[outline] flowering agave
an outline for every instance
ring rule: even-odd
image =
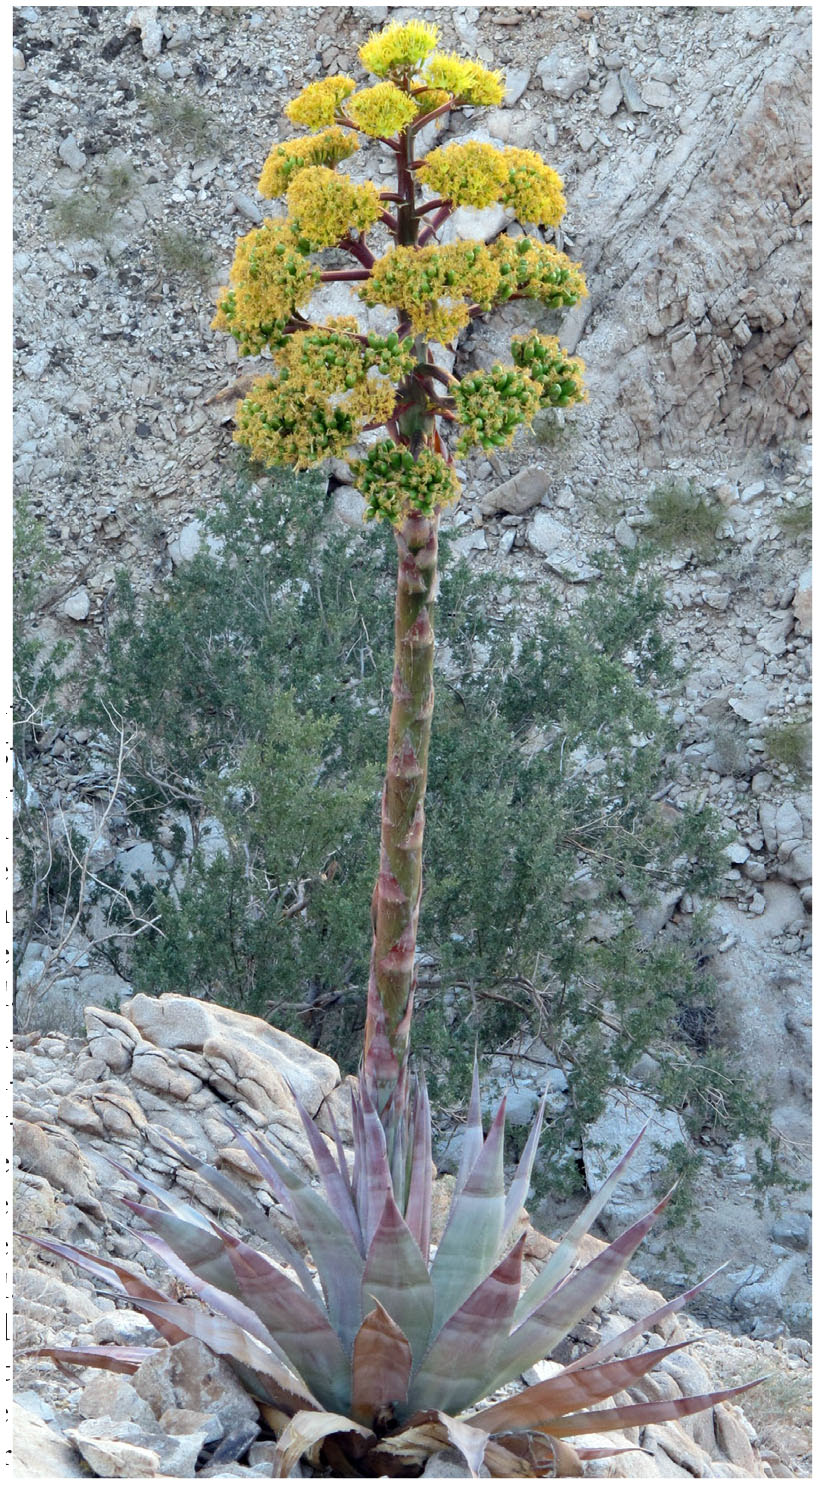
[[[428,1457],[449,1446],[460,1452],[474,1476],[483,1464],[492,1476],[580,1476],[583,1460],[623,1451],[611,1446],[568,1445],[565,1439],[679,1418],[739,1394],[743,1387],[688,1398],[587,1409],[624,1391],[680,1346],[664,1346],[617,1358],[635,1337],[681,1307],[702,1285],[681,1295],[546,1380],[478,1408],[479,1404],[548,1355],[616,1279],[662,1210],[664,1200],[584,1266],[576,1266],[577,1247],[617,1184],[640,1135],[535,1278],[524,1289],[522,1265],[526,1234],[518,1231],[544,1112],[543,1102],[507,1193],[504,1189],[504,1101],[484,1138],[477,1070],[452,1202],[437,1250],[431,1243],[432,1166],[430,1113],[424,1081],[402,1082],[380,1116],[363,1080],[352,1100],[354,1143],[352,1170],[332,1115],[333,1149],[296,1099],[324,1190],[300,1176],[257,1134],[233,1133],[305,1240],[315,1273],[235,1181],[167,1139],[179,1160],[203,1177],[267,1243],[260,1252],[162,1187],[134,1172],[124,1172],[160,1204],[124,1203],[148,1226],[141,1239],[207,1307],[171,1299],[117,1263],[48,1238],[39,1245],[84,1267],[130,1298],[170,1344],[195,1335],[230,1362],[277,1438],[275,1476],[286,1478],[304,1453],[314,1465],[345,1475],[418,1474]],[[132,1373],[155,1348],[100,1346],[39,1351],[56,1359]]]

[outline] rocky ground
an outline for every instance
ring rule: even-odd
[[[589,403],[489,460],[473,459],[454,521],[458,548],[475,565],[552,583],[567,606],[595,579],[595,552],[633,547],[646,529],[657,487],[696,488],[720,518],[707,551],[684,525],[660,563],[681,683],[663,699],[680,732],[667,806],[707,799],[732,835],[724,894],[712,921],[711,964],[724,990],[724,1034],[741,1072],[766,1084],[791,1171],[805,1173],[809,1123],[810,801],[795,740],[810,711],[810,569],[803,519],[810,473],[807,388],[809,167],[808,7],[707,7],[429,7],[447,46],[473,53],[508,73],[507,105],[494,116],[462,117],[458,129],[540,149],[564,178],[569,208],[560,242],[585,265],[591,295],[564,322],[560,337],[586,359]],[[355,51],[373,24],[412,13],[395,7],[20,7],[14,11],[17,483],[61,554],[51,584],[37,599],[37,636],[102,645],[117,568],[126,564],[139,590],[160,592],[174,566],[197,549],[196,511],[211,505],[232,465],[231,400],[207,403],[237,376],[234,345],[208,328],[236,237],[263,217],[254,182],[272,140],[292,133],[280,110],[302,83],[324,71],[355,71]],[[754,1151],[742,1141],[707,1169],[699,1194],[707,1218],[683,1255],[648,1251],[641,1273],[662,1287],[730,1258],[705,1318],[768,1336],[806,1332],[809,1196],[789,1196],[782,1214],[755,1212],[750,1188]],[[119,1002],[130,992],[75,941],[55,963],[35,936],[25,952],[22,1023],[67,1031],[66,1008]],[[76,729],[44,725],[39,742],[48,811],[84,806],[111,777],[112,760]],[[461,343],[459,368],[493,361],[516,322],[510,309]],[[146,861],[125,815],[109,821],[103,848],[128,869]],[[357,522],[360,506],[341,465],[332,472],[338,518]],[[683,928],[698,904],[667,902],[650,931]],[[623,1139],[635,1110],[611,1108],[599,1137]],[[504,221],[491,212],[465,214],[464,235],[497,232]],[[553,1207],[537,1215],[548,1232],[563,1214]],[[60,994],[44,1003],[46,967]]]

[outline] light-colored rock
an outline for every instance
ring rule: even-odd
[[[616,73],[610,73],[598,98],[598,108],[603,115],[608,118],[613,117],[623,100],[623,93],[619,78]]]
[[[69,169],[78,173],[85,165],[87,157],[80,148],[74,135],[69,133],[60,143],[57,151],[60,159]]]
[[[117,852],[115,860],[116,868],[122,875],[122,885],[127,890],[138,886],[140,879],[150,885],[155,885],[167,877],[169,866],[163,858],[163,854],[148,841],[141,841]]]
[[[356,487],[346,484],[341,484],[333,491],[333,511],[335,516],[341,523],[354,529],[362,529],[364,525],[364,513],[366,509],[366,501]]]
[[[797,632],[801,635],[810,636],[812,632],[812,568],[808,567],[800,574],[792,604],[792,608],[797,628]]]
[[[90,611],[90,598],[86,587],[80,587],[70,594],[66,599],[63,605],[64,614],[76,622],[82,622],[87,618]]]
[[[479,507],[483,515],[491,515],[500,512],[506,512],[510,514],[521,514],[539,503],[549,488],[551,481],[548,471],[528,464],[524,469],[510,479],[490,490],[479,502]]]
[[[158,1353],[140,1365],[132,1377],[134,1389],[149,1404],[157,1418],[171,1408],[191,1409],[218,1416],[222,1428],[226,1431],[247,1421],[256,1422],[258,1415],[256,1405],[240,1383],[228,1364],[215,1355],[200,1341],[192,1337]]]
[[[530,546],[545,557],[548,566],[569,582],[585,582],[599,576],[599,570],[590,565],[577,551],[571,531],[547,512],[538,510],[527,530],[527,538]]]
[[[572,61],[562,47],[558,47],[539,63],[536,70],[544,91],[549,97],[553,97],[565,102],[588,85],[590,75],[588,67],[584,62],[578,60]]]
[[[24,1168],[44,1177],[55,1188],[68,1194],[83,1209],[102,1215],[98,1200],[98,1184],[93,1171],[75,1139],[67,1130],[44,1126],[20,1119],[15,1121],[15,1150]]]
[[[84,1419],[110,1418],[116,1421],[129,1421],[144,1428],[154,1429],[157,1419],[148,1403],[137,1393],[127,1377],[113,1372],[98,1371],[94,1373],[80,1395],[76,1408]]]
[[[158,16],[158,6],[137,6],[127,14],[126,22],[129,29],[137,29],[140,33],[142,52],[145,60],[155,60],[161,55],[164,34],[163,25]]]
[[[505,86],[504,103],[505,108],[512,108],[520,100],[527,88],[532,74],[528,68],[507,68],[504,73]]]
[[[442,226],[437,234],[438,240],[442,243],[449,243],[464,240],[492,241],[514,219],[514,213],[499,203],[482,208],[464,206],[456,209]]]
[[[64,1437],[42,1419],[35,1416],[17,1402],[12,1401],[13,1452],[13,1479],[38,1478],[56,1479],[82,1477],[86,1474],[78,1454]]]

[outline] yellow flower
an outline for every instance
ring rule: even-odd
[[[431,88],[447,90],[458,102],[477,106],[486,105],[499,105],[503,100],[505,88],[502,74],[490,71],[478,63],[455,54],[437,53],[428,60],[424,70],[424,80]]]
[[[539,388],[529,371],[496,364],[488,371],[479,370],[465,376],[455,388],[454,394],[458,417],[465,429],[457,447],[461,453],[477,443],[488,449],[512,443],[517,427],[523,422],[529,424],[542,403]]]
[[[345,238],[353,227],[362,232],[380,218],[383,208],[376,186],[370,182],[358,184],[326,167],[317,166],[301,170],[287,190],[288,209],[298,230],[314,249],[335,245]]]
[[[423,89],[414,95],[421,114],[425,114],[434,111],[450,100],[450,94],[442,89]]]
[[[380,77],[386,77],[390,72],[412,73],[435,47],[438,40],[438,28],[421,21],[411,21],[402,25],[396,21],[381,32],[373,32],[359,51],[361,61],[368,71]]]
[[[230,276],[231,285],[219,306],[212,328],[226,330],[236,338],[240,355],[257,354],[266,345],[279,345],[282,330],[296,308],[303,306],[309,299],[320,279],[320,272],[306,257],[292,223],[267,219],[265,223],[238,240]]]
[[[390,249],[373,266],[371,278],[359,286],[359,295],[367,305],[381,304],[404,311],[409,315],[415,332],[448,343],[468,322],[471,302],[488,309],[500,289],[500,272],[491,252],[484,244],[469,241],[437,247],[416,248],[403,246]]]
[[[346,115],[356,123],[367,135],[387,137],[403,129],[418,113],[418,104],[391,81],[386,81],[353,95],[346,104]]]
[[[331,167],[354,153],[358,148],[358,142],[354,135],[337,126],[317,134],[274,144],[263,167],[258,189],[263,196],[272,199],[284,193],[289,183],[299,171],[312,166],[321,165]]]
[[[416,176],[433,191],[458,206],[485,207],[497,201],[506,182],[508,173],[503,154],[491,145],[476,141],[461,144],[455,143],[433,150],[419,166]]]
[[[461,488],[453,467],[430,449],[422,448],[415,459],[407,448],[397,446],[391,440],[382,440],[371,448],[364,459],[355,462],[352,467],[358,485],[367,502],[365,517],[385,519],[394,525],[400,524],[409,513],[414,511],[432,517],[436,508],[456,501]]]
[[[285,107],[284,113],[292,122],[311,129],[319,129],[333,123],[339,103],[355,90],[355,81],[347,76],[335,75],[309,84],[290,102]]]
[[[488,249],[500,273],[500,291],[496,297],[501,303],[514,295],[538,300],[552,308],[559,308],[573,305],[588,294],[580,264],[571,262],[568,257],[553,246],[528,237],[514,239],[502,235],[494,241]]]
[[[328,456],[343,454],[360,431],[360,424],[342,407],[333,405],[307,382],[283,374],[280,378],[269,377],[254,383],[248,397],[237,404],[235,441],[247,447],[254,458],[265,464],[285,464],[304,469],[320,463]]]
[[[507,169],[507,185],[501,200],[513,208],[518,219],[524,222],[532,222],[550,226],[556,226],[565,212],[566,204],[562,189],[562,181],[555,171],[544,162],[535,151],[507,147],[502,153]]]

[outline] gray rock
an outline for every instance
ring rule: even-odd
[[[70,594],[66,599],[63,605],[63,612],[66,616],[77,622],[82,622],[87,618],[90,611],[90,598],[86,587],[80,587]]]
[[[549,566],[568,582],[584,582],[599,576],[599,570],[589,564],[573,550],[572,532],[545,511],[537,511],[527,531],[527,536],[530,546],[544,556]]]
[[[235,190],[230,193],[230,198],[234,206],[241,216],[256,224],[260,224],[263,219],[262,213],[256,203],[251,198],[241,191]]]
[[[545,93],[562,101],[566,101],[579,91],[588,85],[590,75],[587,65],[582,62],[571,62],[559,47],[537,65],[537,73]]]
[[[58,154],[63,163],[71,170],[77,172],[83,168],[87,158],[80,148],[73,134],[69,134],[58,146]]]
[[[642,97],[645,103],[650,107],[667,108],[673,106],[677,97],[667,83],[656,79],[648,79],[642,85]]]
[[[480,528],[471,531],[451,542],[453,555],[456,559],[468,556],[472,551],[484,551],[487,547],[485,532]]]
[[[511,478],[487,493],[479,503],[480,512],[488,516],[502,511],[511,514],[522,514],[539,503],[550,486],[551,478],[547,471],[538,467],[528,466]]]
[[[13,1478],[65,1478],[84,1477],[86,1473],[78,1455],[67,1440],[41,1418],[36,1417],[15,1400],[12,1404]]]
[[[613,116],[616,112],[623,100],[623,93],[619,78],[616,73],[610,73],[598,99],[598,108],[603,115],[608,118]]]
[[[808,567],[800,574],[792,604],[793,612],[798,634],[810,636],[812,632],[812,568]]]
[[[94,1325],[92,1333],[95,1344],[143,1345],[156,1345],[157,1335],[156,1330],[148,1318],[138,1311],[125,1308],[114,1310],[102,1316]]]
[[[631,114],[648,112],[648,106],[644,101],[638,88],[628,69],[624,68],[619,72],[619,79],[626,108]]]
[[[343,524],[354,529],[362,529],[364,525],[364,513],[366,509],[366,501],[357,488],[348,484],[342,484],[337,487],[333,493],[333,509],[335,517]]]
[[[95,1373],[80,1395],[76,1408],[84,1419],[97,1419],[105,1417],[117,1421],[128,1421],[152,1430],[156,1424],[155,1416],[148,1403],[139,1395],[126,1377],[117,1373],[100,1371]]]
[[[118,852],[115,861],[116,867],[122,874],[122,883],[126,890],[138,885],[137,878],[142,878],[148,884],[154,885],[168,876],[168,866],[161,855],[149,841],[141,841]]]
[[[774,1242],[797,1251],[805,1251],[810,1247],[811,1225],[810,1219],[805,1212],[793,1212],[784,1212],[774,1220],[771,1231],[771,1236]]]
[[[604,1112],[589,1128],[583,1140],[583,1160],[587,1183],[592,1194],[601,1188],[615,1164],[649,1120],[648,1128],[601,1220],[607,1232],[619,1231],[624,1223],[637,1218],[654,1195],[653,1178],[666,1164],[668,1152],[672,1145],[686,1142],[685,1127],[674,1111],[661,1111],[648,1095],[630,1090],[627,1097],[618,1092],[611,1093]]]
[[[504,97],[504,107],[512,108],[520,99],[528,86],[532,74],[528,68],[510,68],[504,74],[506,87]]]
[[[744,720],[752,724],[761,722],[767,714],[773,698],[769,684],[759,680],[750,679],[745,682],[737,693],[728,698],[728,706]]]
[[[625,518],[623,518],[617,524],[614,530],[614,537],[618,545],[627,550],[634,550],[637,544],[638,539],[634,531]]]
[[[158,1353],[140,1366],[133,1375],[133,1387],[151,1406],[155,1415],[160,1416],[170,1408],[190,1409],[216,1415],[224,1431],[246,1421],[257,1422],[258,1411],[252,1399],[239,1382],[229,1365],[216,1356],[198,1339],[191,1337]]]
[[[128,29],[136,29],[140,31],[142,52],[146,60],[154,60],[160,57],[164,32],[162,24],[158,17],[156,6],[138,6],[128,13]]]
[[[464,206],[457,208],[439,230],[437,239],[442,243],[450,243],[463,240],[492,241],[514,218],[514,212],[501,204],[495,204],[482,208]]]
[[[159,1474],[160,1460],[159,1452],[134,1441],[114,1438],[100,1431],[100,1420],[88,1420],[75,1429],[66,1430],[66,1437],[74,1442],[80,1453],[97,1476],[105,1478],[144,1478]],[[107,1420],[101,1424],[103,1429],[109,1426],[112,1432],[117,1432],[117,1424],[112,1420]],[[142,1435],[137,1425],[131,1425],[136,1439]],[[120,1425],[123,1429],[129,1425]]]
[[[14,71],[25,70],[26,64],[25,57],[22,51],[18,48],[14,47],[12,50],[12,62]]]

